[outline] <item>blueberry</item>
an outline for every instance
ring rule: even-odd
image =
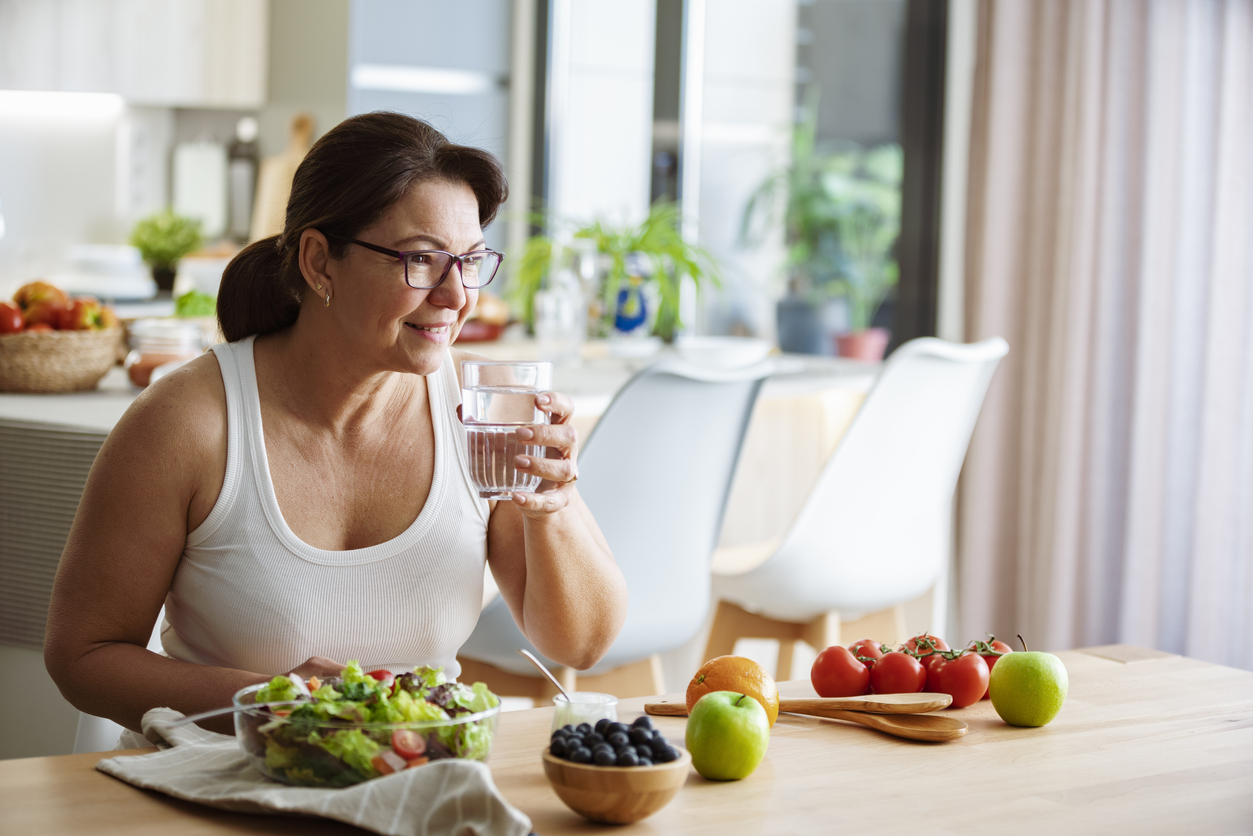
[[[564,738],[568,737],[570,733],[566,729],[562,728],[555,731],[551,734],[550,739],[555,740],[559,738]]]
[[[620,748],[629,744],[629,738],[627,734],[620,732],[614,732],[607,737],[607,741],[616,749]]]
[[[580,735],[570,735],[565,738],[568,751],[572,751],[583,746],[584,744],[584,738]]]
[[[616,765],[620,767],[633,767],[639,765],[639,756],[634,752],[628,751],[616,757]]]
[[[609,725],[606,734],[607,737],[612,734],[617,733],[628,734],[630,728],[627,724],[619,722],[614,722]]]
[[[652,728],[652,724],[648,715],[642,715],[632,722],[632,726],[639,728]]]
[[[654,758],[657,763],[668,763],[677,760],[680,756],[678,750],[668,745],[665,749],[660,752],[655,753]]]
[[[652,752],[651,747],[644,745],[636,745],[634,748],[637,753],[641,758],[650,757],[652,756]]]
[[[653,760],[647,757],[639,757],[639,766],[650,766],[654,765]]]
[[[550,746],[550,752],[554,757],[563,758],[567,756],[569,750],[564,737],[557,737],[552,742]]]
[[[585,747],[580,747],[572,752],[568,758],[571,762],[578,763],[591,763],[593,758],[591,750]]]
[[[646,745],[651,741],[652,737],[651,731],[637,727],[630,730],[629,738],[632,743],[638,745]]]
[[[591,747],[594,755],[598,751],[602,751],[616,752],[615,748],[610,744],[606,742],[602,742]]]
[[[616,764],[617,758],[614,752],[609,749],[598,749],[593,755],[593,761],[596,765],[603,766],[612,766]]]
[[[587,746],[592,747],[599,743],[604,742],[605,738],[601,733],[593,732],[584,737],[584,739]]]
[[[593,730],[592,726],[587,723],[581,723],[574,729],[577,733],[582,735],[586,735],[592,732]]]
[[[598,719],[594,727],[594,731],[601,734],[606,734],[605,729],[612,721],[607,718]]]
[[[664,737],[657,735],[648,744],[654,752],[668,748],[669,744]]]

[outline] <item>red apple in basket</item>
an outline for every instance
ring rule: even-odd
[[[91,297],[78,297],[71,300],[66,308],[61,311],[59,326],[61,330],[98,330],[106,327],[103,322],[103,308],[97,300]]]
[[[45,281],[39,280],[25,284],[12,297],[22,311],[25,324],[28,328],[34,325],[45,324],[53,328],[58,326],[62,312],[69,302],[67,295],[60,289]]]
[[[24,326],[23,316],[21,310],[17,306],[4,302],[0,302],[0,334],[15,333],[22,331]]]

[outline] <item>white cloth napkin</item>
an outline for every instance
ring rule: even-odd
[[[96,765],[99,770],[137,786],[161,792],[174,797],[236,812],[316,815],[342,821],[388,836],[525,836],[532,831],[529,818],[505,801],[496,787],[485,763],[451,758],[340,789],[290,787],[269,780],[250,764],[235,739],[191,725],[170,728],[169,724],[184,715],[166,707],[148,710],[142,721],[144,735],[162,747],[160,751],[143,755],[105,758]]]

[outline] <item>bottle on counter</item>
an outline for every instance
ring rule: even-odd
[[[259,160],[257,143],[258,123],[254,117],[247,116],[240,119],[236,126],[236,135],[228,150],[228,237],[239,243],[247,242],[250,234]]]
[[[178,366],[199,356],[204,352],[203,331],[198,323],[190,320],[170,319],[141,319],[133,322],[129,328],[131,350],[124,361],[124,367],[132,384],[142,388]]]

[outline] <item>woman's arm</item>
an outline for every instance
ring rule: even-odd
[[[215,358],[207,355],[170,374],[141,394],[104,443],[93,465],[55,579],[44,646],[47,669],[67,700],[82,711],[111,719],[138,732],[142,715],[150,708],[166,705],[187,714],[227,705],[238,688],[270,678],[267,674],[198,665],[166,658],[146,649],[155,620],[168,592],[188,534],[206,518],[216,502],[224,478],[226,453],[226,405],[222,381]],[[229,733],[233,722],[226,716],[210,726]]]
[[[574,486],[577,475],[577,433],[569,422],[574,409],[570,399],[554,392],[537,397],[537,404],[551,416],[551,424],[534,428],[534,442],[548,448],[555,457],[519,459],[518,469],[543,477],[540,492],[515,494],[512,502],[497,502],[490,519],[488,536],[489,562],[500,591],[524,635],[548,658],[579,670],[590,668],[606,653],[620,631],[626,615],[627,593],[624,579],[595,520]]]

